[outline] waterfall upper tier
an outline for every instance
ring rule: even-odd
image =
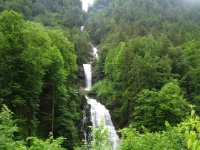
[[[91,89],[92,83],[92,75],[91,64],[83,64],[84,71],[86,80],[86,84],[85,91],[89,91]]]

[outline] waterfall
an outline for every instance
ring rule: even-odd
[[[80,30],[81,28],[81,31],[84,31],[84,26],[81,26]]]
[[[86,84],[85,91],[89,91],[91,89],[92,81],[92,77],[91,64],[83,64],[84,71],[86,80]]]
[[[97,59],[98,59],[97,48],[93,47],[93,57]]]
[[[101,104],[94,99],[92,99],[87,96],[86,95],[87,103],[84,107],[88,109],[88,105],[90,105],[90,117],[92,124],[92,126],[96,128],[100,122],[100,121],[103,117],[105,124],[105,128],[107,128],[109,129],[108,136],[111,138],[109,139],[113,144],[113,149],[116,149],[118,146],[119,137],[118,136],[113,125],[109,111],[105,108],[105,106]],[[83,64],[84,71],[85,75],[86,82],[85,91],[89,91],[91,89],[92,83],[92,73],[91,64]],[[86,121],[88,116],[86,114],[87,110],[85,108],[83,111],[83,116],[82,123],[83,125],[87,125]],[[92,47],[93,50],[92,55],[94,59],[98,59],[97,48],[93,47],[93,45],[89,43]],[[85,141],[89,141],[89,135],[87,135],[87,131],[83,130],[87,128],[82,128],[83,133],[84,131]]]
[[[91,45],[93,51],[92,52],[93,59],[98,59],[97,48],[95,47],[90,43],[88,44]]]
[[[89,6],[91,6],[93,4],[94,0],[82,0],[82,9],[87,12]]]
[[[118,146],[118,141],[119,139],[112,122],[111,117],[109,112],[105,107],[105,106],[101,104],[94,99],[87,98],[87,103],[91,105],[91,119],[93,127],[97,127],[103,117],[105,124],[105,128],[108,128],[109,132],[108,130],[108,136],[110,136],[110,139],[109,139],[113,144],[113,149],[116,149]]]

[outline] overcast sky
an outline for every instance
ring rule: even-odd
[[[82,5],[83,10],[87,11],[88,7],[88,2],[89,4],[93,4],[93,2],[95,0],[82,0],[83,7]]]

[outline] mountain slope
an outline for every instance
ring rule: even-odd
[[[96,90],[101,101],[105,104],[112,110],[113,117],[117,124],[121,127],[131,124],[138,129],[143,125],[151,131],[163,130],[165,127],[164,121],[167,120],[174,125],[182,120],[187,113],[187,107],[188,103],[196,105],[198,114],[200,105],[199,92],[199,68],[200,63],[198,59],[200,43],[199,44],[200,22],[200,2],[195,0],[189,2],[185,0],[151,0],[147,1],[143,0],[115,0],[111,1],[97,0],[89,10],[87,24],[86,28],[93,42],[98,45],[99,59],[95,64],[95,71],[100,81],[94,86],[93,90]],[[167,95],[162,98],[162,94]]]

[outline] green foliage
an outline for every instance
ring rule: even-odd
[[[53,0],[45,1],[41,0],[37,1],[25,0],[27,1],[19,0],[14,1],[10,0],[6,0],[8,1],[1,1],[0,4],[0,12],[4,11],[5,10],[12,10],[24,15],[24,19],[34,20],[43,24],[46,26],[64,26],[69,28],[73,28],[74,26],[78,27],[82,25],[83,23],[83,11],[81,7],[81,1],[79,0],[74,1],[66,0],[65,1]]]
[[[6,105],[3,105],[1,109],[0,118],[0,132],[1,130],[0,135],[0,149],[6,149],[11,150],[21,145],[23,143],[19,141],[18,142],[14,141],[14,133],[17,132],[18,132],[18,127],[15,125],[13,119],[12,121],[12,117],[13,113],[8,109]]]
[[[56,46],[60,52],[63,58],[62,57],[63,61],[64,68],[66,71],[68,77],[69,75],[69,78],[73,78],[75,76],[73,76],[74,74],[73,73],[77,71],[76,60],[76,55],[74,53],[74,45],[70,42],[69,41],[60,30],[48,30],[48,33],[51,38],[52,44],[51,42],[52,46]]]
[[[134,104],[136,106],[132,106],[133,110],[131,115],[132,125],[138,129],[141,129],[141,125],[142,125],[151,131],[160,131],[165,130],[165,126],[164,122],[167,121],[172,125],[175,125],[183,120],[188,113],[187,112],[187,105],[188,105],[186,101],[183,97],[180,92],[180,88],[178,85],[177,81],[175,81],[165,84],[159,92],[146,90],[141,91],[137,96],[136,100]]]
[[[20,127],[28,125],[25,123],[28,123],[32,129],[28,128],[24,128],[23,133],[20,128],[20,132],[22,136],[33,135],[35,131],[36,120],[35,115],[37,107],[36,99],[41,91],[42,81],[41,83],[44,72],[44,69],[42,68],[46,62],[44,58],[47,57],[43,55],[48,48],[43,48],[40,44],[43,44],[45,46],[46,37],[41,32],[42,29],[37,27],[35,28],[39,29],[38,32],[41,37],[40,41],[37,41],[36,38],[30,38],[26,35],[28,31],[31,32],[30,27],[28,23],[26,24],[21,15],[15,12],[11,11],[6,11],[1,14],[1,20],[0,29],[3,34],[5,40],[5,44],[1,47],[1,51],[0,55],[1,59],[1,68],[0,72],[1,76],[0,80],[1,84],[0,86],[2,90],[0,90],[4,105],[5,104],[19,116]],[[10,17],[12,17],[14,21],[9,23],[11,29],[6,29],[4,25],[7,24]],[[36,56],[41,56],[40,59]],[[25,109],[21,110],[23,106]],[[33,48],[35,44],[35,49]],[[23,78],[23,80],[20,79]]]
[[[120,128],[131,124],[136,127],[141,131],[142,124],[151,131],[165,130],[164,121],[168,120],[172,126],[181,121],[187,113],[187,104],[186,100],[190,103],[196,106],[197,114],[199,114],[200,100],[199,90],[200,90],[199,50],[200,16],[199,9],[200,3],[196,0],[192,0],[189,2],[185,0],[153,0],[146,1],[142,0],[96,0],[93,7],[90,7],[88,13],[84,13],[81,9],[81,0],[50,0],[46,1],[42,0],[15,0],[0,1],[0,49],[0,105],[5,104],[15,113],[13,117],[16,118],[19,125],[19,135],[24,138],[37,134],[42,138],[46,138],[49,131],[54,132],[55,137],[63,135],[69,140],[63,144],[70,149],[75,146],[78,138],[77,128],[80,117],[79,110],[80,99],[74,91],[75,75],[77,70],[82,71],[82,64],[87,62],[87,58],[91,49],[88,43],[90,35],[91,42],[98,44],[99,60],[93,64],[97,78],[102,80],[94,86],[94,90],[98,92],[98,96],[104,104],[106,104],[114,115],[114,119],[118,124]],[[191,139],[188,149],[196,149],[194,145],[198,145],[198,135],[196,130],[188,133],[188,140]],[[160,133],[155,134],[156,140],[168,142],[165,138],[159,139]],[[43,25],[23,20],[23,18],[42,23]],[[79,28],[85,23],[85,29],[83,33]],[[49,26],[47,30],[44,26]],[[166,133],[161,133],[164,137]],[[154,137],[149,135],[149,139]]]
[[[0,71],[0,89],[1,87],[0,94],[1,104],[5,104],[15,113],[14,117],[19,125],[19,131],[17,134],[22,138],[38,135],[42,138],[46,138],[49,131],[52,131],[56,137],[64,136],[69,139],[68,147],[73,147],[78,139],[78,131],[76,127],[80,118],[79,109],[78,97],[73,88],[73,81],[75,78],[75,72],[77,71],[76,58],[74,51],[74,46],[65,36],[60,30],[56,30],[48,29],[39,24],[23,20],[21,15],[13,11],[5,11],[0,16],[1,23],[0,24],[0,30],[1,42],[3,42],[0,48],[0,60],[1,64]],[[27,140],[29,147],[31,144],[31,139]],[[69,123],[62,124],[64,121]],[[14,20],[11,23],[10,20]]]
[[[65,139],[66,138],[60,137],[56,139],[53,139],[53,136],[51,132],[50,135],[49,139],[48,139],[45,141],[41,140],[36,137],[30,137],[26,139],[28,140],[32,140],[33,142],[33,146],[30,147],[29,150],[48,150],[46,149],[51,150],[63,150],[65,149],[61,147],[61,145]]]
[[[195,115],[195,111],[193,109],[194,106],[190,105],[191,109],[192,107],[191,115],[188,119],[183,122],[181,122],[180,127],[180,131],[184,132],[184,136],[187,141],[187,148],[190,150],[197,150],[200,148],[199,141],[200,143],[199,139],[200,141],[199,136],[200,131],[199,127],[200,123],[199,116],[197,116]]]
[[[130,39],[127,43],[122,42],[114,49],[109,50],[106,56],[104,69],[106,78],[102,81],[98,83],[94,86],[94,90],[95,90],[99,93],[98,95],[102,100],[106,104],[111,108],[116,108],[120,109],[120,123],[122,126],[128,123],[135,122],[131,115],[135,108],[141,108],[144,102],[137,102],[137,94],[146,89],[151,89],[159,91],[163,86],[170,82],[174,78],[176,78],[176,74],[172,72],[172,61],[171,56],[168,55],[172,53],[169,49],[167,53],[161,50],[162,46],[150,35],[150,36],[142,38]],[[155,100],[155,102],[162,103],[162,101]],[[176,92],[180,95],[180,89]],[[166,42],[164,36],[162,41]],[[170,48],[169,44],[166,48]],[[166,97],[159,99],[166,99]],[[111,100],[111,105],[109,104]],[[141,116],[137,114],[136,116]],[[151,107],[157,107],[156,106]]]
[[[125,128],[120,131],[120,132],[122,135],[122,137],[120,141],[120,145],[119,150],[130,150],[128,149],[135,150],[150,150],[150,149],[154,150],[161,149],[166,150],[171,149],[175,150],[186,149],[186,141],[184,138],[184,134],[179,131],[179,128],[176,127],[174,128],[169,127],[169,129],[167,131],[152,133],[145,131],[145,133],[141,134],[132,127],[130,126],[129,128]]]
[[[92,150],[112,150],[113,148],[113,144],[111,140],[110,142],[110,138],[108,132],[108,128],[105,128],[105,124],[103,119],[101,119],[100,124],[96,127],[94,127],[90,126],[91,130],[92,130],[92,134],[90,135],[92,138],[91,145],[83,145],[82,147],[78,147],[74,149],[76,150],[87,150],[89,146]]]
[[[97,92],[97,96],[101,98],[103,103],[109,103],[109,101],[111,102],[113,101],[112,97],[113,98],[115,93],[113,93],[114,91],[113,92],[113,87],[112,83],[108,80],[102,80],[97,83],[93,85],[92,90],[96,91]],[[108,99],[105,101],[103,100]],[[106,98],[110,97],[109,98],[109,99]]]
[[[187,67],[188,67],[187,72],[185,75],[184,79],[184,83],[183,84],[186,90],[189,101],[197,107],[196,110],[197,114],[199,114],[199,106],[200,102],[199,95],[199,75],[199,58],[198,60],[199,52],[199,42],[192,40],[192,41],[185,43],[182,45],[183,51],[184,54],[187,59],[188,62]]]
[[[96,90],[99,98],[114,114],[114,120],[117,120],[118,124],[122,128],[133,123],[139,128],[144,124],[153,131],[165,129],[163,122],[167,120],[173,125],[181,121],[182,115],[185,110],[184,101],[186,101],[197,106],[197,113],[199,113],[199,80],[199,60],[197,59],[199,56],[199,27],[200,22],[197,19],[200,14],[198,10],[200,6],[200,2],[194,1],[187,2],[184,0],[177,1],[167,0],[154,0],[147,1],[139,0],[118,0],[105,2],[101,0],[96,0],[92,8],[89,9],[88,18],[86,28],[94,43],[98,44],[99,59],[96,63],[95,70],[99,76],[100,82],[96,84],[94,90]],[[179,83],[179,88],[171,87],[170,82],[176,79]],[[170,94],[169,87],[176,91]],[[139,113],[134,114],[135,109]],[[151,119],[153,121],[148,124]],[[141,93],[145,94],[142,97]]]
[[[109,141],[108,128],[105,128],[104,126],[104,122],[102,118],[100,122],[100,123],[97,128],[91,127],[93,133],[91,135],[93,138],[93,140],[91,144],[91,148],[94,150],[111,150],[112,148],[112,143],[113,142]]]
[[[88,57],[90,52],[91,52],[91,47],[88,43],[89,39],[89,34],[88,36],[87,32],[83,32],[78,28],[73,28],[71,33],[72,35],[71,39],[72,38],[71,42],[72,41],[74,45],[74,51],[77,57],[77,63],[80,68],[78,69],[81,70],[82,68],[82,64],[86,63],[88,62],[87,57]]]
[[[199,143],[199,131],[200,133],[199,126],[200,122],[199,117],[195,115],[195,112],[192,107],[191,116],[186,119],[176,126],[175,127],[171,127],[168,122],[165,123],[167,128],[167,130],[165,131],[152,133],[147,130],[144,127],[144,132],[143,134],[139,133],[136,129],[131,126],[129,128],[125,128],[119,131],[122,135],[122,138],[121,138],[119,150],[121,149],[123,150],[130,149],[134,150],[135,149],[139,149],[143,150],[148,149],[164,149],[168,149],[181,150],[179,149],[188,150],[197,150],[200,148]]]
[[[52,150],[56,149],[57,150],[64,150],[64,148],[61,148],[61,145],[65,139],[66,138],[60,137],[54,140],[52,133],[50,133],[50,138],[45,141],[41,140],[36,137],[28,137],[27,139],[28,141],[32,141],[32,145],[30,148],[26,146],[24,142],[22,141],[15,141],[14,138],[15,138],[14,135],[16,132],[19,132],[18,128],[14,122],[12,118],[13,113],[8,109],[6,105],[3,105],[1,110],[0,117],[0,128],[1,132],[0,137],[0,149],[11,150],[48,150],[46,149]]]

